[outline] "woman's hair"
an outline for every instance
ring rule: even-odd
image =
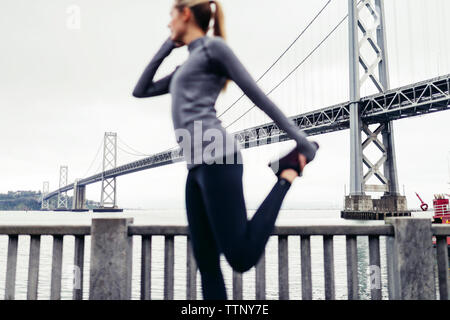
[[[194,16],[195,20],[197,24],[205,33],[205,34],[209,31],[211,18],[214,18],[213,34],[220,37],[226,41],[225,23],[223,9],[221,3],[217,0],[175,0],[175,7],[180,11],[187,7],[191,10]],[[225,84],[223,90],[226,90],[229,82],[228,78]],[[215,7],[214,13],[214,17],[211,8],[212,2]]]

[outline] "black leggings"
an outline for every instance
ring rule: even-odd
[[[186,186],[186,205],[190,236],[194,255],[201,275],[203,295],[204,299],[226,300],[227,296],[223,277],[220,266],[220,256],[222,252],[233,269],[239,272],[244,272],[256,265],[264,250],[267,242],[271,234],[283,200],[291,185],[286,179],[279,179],[258,209],[250,221],[248,220],[242,185],[243,166],[241,162],[231,164],[202,164],[189,170]],[[240,151],[235,157],[241,157]]]

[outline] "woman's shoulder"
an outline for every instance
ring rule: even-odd
[[[211,36],[207,37],[207,42],[206,44],[209,49],[214,52],[220,52],[224,50],[230,50],[229,46],[223,38],[218,36]]]
[[[208,44],[212,44],[221,45],[219,44],[225,45],[226,43],[225,39],[219,36],[208,36],[206,37]]]

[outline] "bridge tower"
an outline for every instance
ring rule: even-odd
[[[41,210],[49,210],[49,199],[44,200],[44,198],[49,192],[49,183],[48,181],[44,181],[43,184],[42,194],[41,201]]]
[[[68,200],[67,191],[62,192],[60,191],[58,192],[57,209],[55,210],[68,210]],[[68,166],[60,166],[60,168],[59,189],[60,189],[66,186],[68,181]]]
[[[102,176],[101,199],[100,209],[94,209],[94,211],[123,211],[123,209],[118,209],[116,202],[116,178],[105,178],[105,172],[112,169],[116,168],[117,158],[117,133],[109,132],[105,132],[104,139],[103,166]]]
[[[358,5],[356,0],[348,0],[349,6],[349,32],[350,108],[350,193],[345,200],[345,210],[360,211],[375,211],[379,210],[392,212],[407,211],[406,198],[400,195],[397,174],[395,153],[393,123],[391,121],[380,123],[375,130],[371,130],[368,125],[361,120],[358,100],[361,98],[361,87],[369,82],[374,85],[377,91],[382,92],[389,90],[390,86],[386,40],[384,10],[384,0],[362,0]],[[374,163],[363,153],[372,143],[382,153],[381,157]],[[365,192],[382,192],[385,194],[378,200],[373,200]],[[381,184],[368,184],[368,180],[375,176]],[[363,131],[367,137],[365,141],[361,141]],[[368,170],[364,175],[364,165]],[[383,166],[383,172],[379,169]]]

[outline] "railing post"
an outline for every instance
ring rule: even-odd
[[[14,300],[15,296],[16,275],[17,267],[17,261],[18,245],[19,235],[9,235],[8,246],[7,263],[6,270],[5,293],[5,300]]]
[[[174,235],[166,235],[165,238],[164,261],[164,300],[173,300],[174,298]]]
[[[398,272],[395,272],[395,267],[397,264],[397,260],[396,262],[397,255],[395,251],[395,236],[387,236],[386,239],[386,256],[387,266],[388,284],[388,288],[389,300],[400,300],[400,286],[399,281]]]
[[[197,266],[195,258],[193,254],[193,251],[190,237],[188,235],[187,240],[187,271],[186,278],[187,276],[186,293],[186,300],[196,300],[197,296],[197,288],[196,284],[197,280]]]
[[[86,236],[82,235],[75,236],[74,260],[74,271],[75,281],[73,291],[73,300],[82,300],[83,296],[83,290],[84,268],[84,257],[85,237]]]
[[[279,281],[279,300],[289,300],[289,269],[288,271],[289,266],[288,259],[288,237],[285,235],[279,235],[278,238],[278,251]]]
[[[450,291],[449,286],[449,260],[448,253],[447,236],[436,236],[437,256],[438,272],[439,284],[440,300],[449,300]]]
[[[357,245],[357,236],[347,235],[346,238],[346,243],[347,265],[347,276],[348,300],[359,300],[358,281],[358,268]]]
[[[391,240],[387,247],[388,261],[388,269],[392,281],[388,284],[395,287],[389,289],[391,299],[412,300],[432,300],[436,299],[436,294],[434,274],[434,259],[432,241],[431,221],[428,219],[419,219],[408,217],[403,217],[399,218],[388,218],[386,223],[393,224],[395,232],[395,238]]]
[[[127,300],[131,299],[132,250],[132,237],[128,233],[128,226],[133,223],[133,218],[98,218],[92,219],[91,234],[90,282],[89,300]]]
[[[243,274],[240,272],[233,270],[232,273],[232,284],[233,300],[242,300],[243,298]]]
[[[256,266],[255,271],[255,290],[256,300],[265,300],[266,298],[266,261],[265,252],[263,252]]]

